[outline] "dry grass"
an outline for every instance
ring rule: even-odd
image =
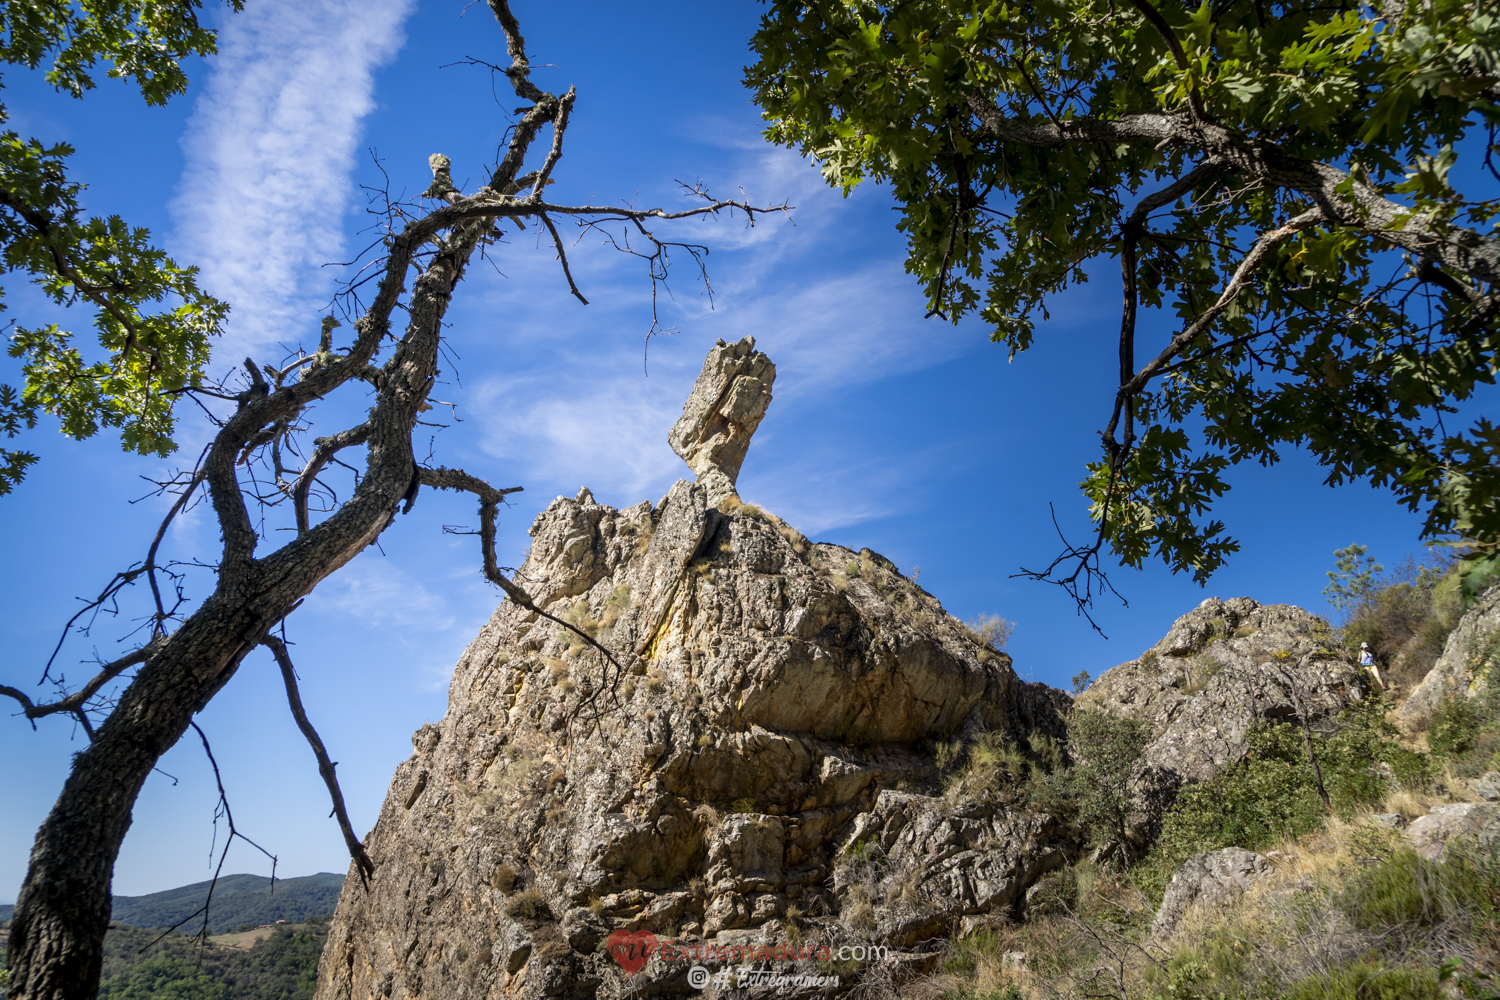
[[[513,896],[508,900],[504,908],[507,915],[516,918],[527,919],[534,918],[543,907],[544,901],[541,893],[534,889],[528,889]]]
[[[1448,797],[1424,791],[1401,788],[1393,790],[1387,794],[1382,804],[1383,812],[1390,814],[1398,814],[1409,821],[1417,818],[1430,812],[1432,806],[1448,801]]]
[[[736,495],[732,495],[719,502],[718,507],[721,514],[732,516],[736,515],[759,519],[767,519],[766,512],[759,507],[745,502]]]
[[[768,519],[772,522],[779,534],[789,542],[794,551],[800,556],[806,556],[812,551],[812,546],[808,539],[797,529],[776,517],[768,515]]]

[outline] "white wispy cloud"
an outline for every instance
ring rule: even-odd
[[[431,632],[443,632],[452,628],[456,620],[452,593],[436,593],[399,566],[396,562],[380,557],[378,550],[371,549],[320,584],[308,600],[309,610],[318,615],[336,615],[348,617],[359,624],[371,628],[414,629]]]
[[[232,305],[229,342],[219,356],[232,363],[245,351],[304,338],[317,327],[317,310],[331,289],[319,265],[338,260],[344,251],[342,223],[352,189],[350,177],[362,120],[373,109],[373,74],[399,50],[412,0],[260,0],[228,19],[220,33],[220,50],[183,140],[187,164],[173,212],[177,227],[175,249],[201,266],[203,286]]]

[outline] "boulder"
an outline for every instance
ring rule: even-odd
[[[776,367],[764,353],[754,350],[754,337],[747,337],[735,344],[727,344],[721,339],[709,353],[680,418],[669,432],[669,444],[697,475],[699,482],[707,486],[712,504],[733,492],[750,440],[771,402]]]
[[[710,482],[679,482],[659,501],[618,509],[597,503],[589,490],[551,503],[531,527],[532,550],[515,576],[539,608],[599,641],[610,658],[558,623],[506,600],[471,644],[453,672],[447,715],[415,734],[413,756],[399,766],[366,848],[378,867],[367,888],[349,878],[320,967],[321,1000],[437,996],[445,998],[611,997],[687,989],[688,954],[712,967],[793,942],[874,942],[913,950],[899,963],[919,969],[935,954],[919,944],[961,922],[1001,916],[1045,872],[1078,852],[1077,838],[1068,826],[989,787],[967,796],[943,788],[937,765],[938,744],[986,733],[1061,735],[1066,694],[1018,679],[1009,659],[948,615],[937,601],[875,552],[811,543],[792,527]],[[749,340],[713,350],[672,442],[694,467],[731,483],[767,399],[774,370]]]
[[[1398,718],[1410,724],[1431,715],[1447,693],[1473,698],[1486,689],[1486,670],[1500,668],[1500,586],[1490,588],[1460,620],[1448,637],[1441,655],[1432,668],[1398,708]]]
[[[1430,860],[1438,860],[1445,857],[1451,843],[1457,839],[1472,839],[1485,849],[1493,852],[1500,844],[1500,803],[1459,803],[1433,807],[1429,813],[1413,821],[1405,831],[1413,846],[1421,856]]]
[[[1167,888],[1151,929],[1152,937],[1168,937],[1174,932],[1184,916],[1194,907],[1221,910],[1237,903],[1251,885],[1268,877],[1273,871],[1270,859],[1245,849],[1231,847],[1194,856],[1183,863],[1174,874]]]

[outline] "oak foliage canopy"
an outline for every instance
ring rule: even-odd
[[[759,60],[746,71],[774,141],[803,151],[844,191],[871,179],[891,186],[908,246],[907,270],[922,283],[932,314],[954,321],[976,312],[1014,356],[1032,345],[1049,300],[1085,281],[1096,258],[1118,260],[1123,281],[1118,386],[1099,456],[1081,483],[1099,534],[1033,576],[1064,585],[1083,607],[1102,585],[1100,550],[1133,567],[1152,557],[1203,582],[1238,546],[1211,512],[1233,463],[1276,463],[1285,447],[1307,447],[1335,485],[1358,480],[1389,489],[1404,506],[1424,513],[1427,538],[1467,542],[1470,591],[1500,568],[1500,429],[1486,419],[1458,420],[1454,408],[1494,381],[1497,345],[1496,134],[1500,113],[1500,18],[1492,2],[1391,0],[1379,9],[1347,2],[1244,0],[1033,0],[1017,3],[964,0],[773,0],[752,45]],[[1136,328],[1140,309],[1158,310],[1171,338]]]
[[[209,356],[210,338],[218,334],[228,307],[198,289],[195,268],[180,266],[152,243],[149,231],[131,226],[118,216],[86,216],[81,199],[84,186],[69,177],[68,158],[75,150],[65,143],[49,145],[11,129],[0,132],[0,273],[25,275],[55,305],[92,308],[97,347],[76,345],[73,333],[53,323],[12,327],[8,354],[22,360],[23,386],[0,385],[0,431],[9,439],[36,425],[41,413],[56,415],[66,436],[91,437],[102,426],[119,428],[126,450],[163,456],[173,452],[173,405],[181,389],[200,384]],[[187,90],[181,59],[215,52],[215,34],[199,24],[197,0],[90,0],[82,5],[60,0],[0,0],[0,62],[34,71],[46,64],[45,80],[60,92],[79,98],[96,86],[96,74],[134,82],[147,104],[159,105]],[[0,448],[0,495],[9,493],[37,458],[31,452]],[[10,116],[0,104],[0,124]],[[243,0],[230,0],[237,11]]]

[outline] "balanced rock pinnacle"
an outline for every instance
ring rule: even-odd
[[[754,349],[754,337],[747,337],[735,344],[726,344],[722,339],[710,350],[681,417],[668,434],[671,447],[698,476],[698,481],[707,487],[710,503],[735,495],[735,484],[751,438],[763,417],[772,398],[771,388],[777,372],[767,355]]]

